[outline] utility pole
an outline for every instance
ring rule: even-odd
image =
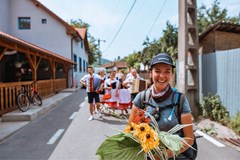
[[[198,55],[198,34],[197,15],[197,11],[196,0],[179,0],[179,22],[178,45],[178,72],[177,85],[179,90],[184,93],[187,97],[192,110],[192,114],[196,119],[199,113],[199,78]]]
[[[103,42],[105,43],[107,41],[105,40],[98,39],[98,43],[99,51],[100,53],[98,59],[99,57],[99,66],[101,66],[101,56],[102,58],[100,47],[100,43]]]

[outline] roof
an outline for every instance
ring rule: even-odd
[[[76,30],[80,35],[83,40],[84,40],[87,33],[87,28],[75,28]]]
[[[84,42],[85,49],[88,53],[89,50],[89,47],[87,37],[87,28],[75,28],[75,29],[81,37],[81,38]]]
[[[120,68],[127,68],[127,62],[121,61],[117,61],[115,62],[111,62],[101,65],[106,68],[111,68],[115,67]]]
[[[220,21],[216,23],[206,29],[199,37],[199,39],[203,38],[205,36],[210,32],[215,31],[220,31],[227,32],[236,33],[240,34],[240,24],[230,22]]]
[[[0,41],[1,39],[0,43],[1,45],[1,41],[4,40],[10,41],[23,46],[29,49],[36,50],[36,51],[41,52],[47,55],[47,56],[51,56],[65,61],[71,64],[77,65],[76,64],[76,63],[67,58],[60,55],[52,52],[48,50],[42,48],[30,43],[23,40],[10,35],[0,31]]]
[[[54,13],[41,3],[37,0],[31,0],[35,5],[35,6],[40,8],[50,15],[51,16],[58,21],[64,26],[66,27],[67,33],[67,34],[71,34],[72,36],[78,40],[82,40],[81,37],[81,35],[76,31],[74,27],[70,25]]]

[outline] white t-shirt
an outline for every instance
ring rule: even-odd
[[[100,87],[102,78],[97,74],[94,73],[92,74],[93,80],[94,85],[93,83],[94,91],[97,91],[99,88]],[[90,92],[90,79],[91,75],[89,74],[86,75],[81,78],[81,80],[87,83],[86,92]]]

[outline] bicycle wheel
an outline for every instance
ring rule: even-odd
[[[17,100],[17,105],[19,109],[23,112],[26,112],[29,108],[30,103],[28,98],[25,94],[21,93],[19,95],[18,93]]]
[[[38,105],[39,106],[43,105],[42,104],[42,99],[41,98],[35,90],[32,98],[34,104],[35,101]]]

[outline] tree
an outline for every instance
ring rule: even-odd
[[[88,34],[89,51],[90,53],[88,58],[88,62],[91,66],[94,62],[97,62],[99,56],[101,56],[101,53],[96,42],[98,41],[89,33]],[[84,22],[80,19],[76,20],[70,20],[70,25],[76,28],[87,28],[87,30],[90,26],[89,24]]]
[[[168,20],[166,24],[166,28],[167,29],[163,30],[163,35],[160,39],[161,52],[167,53],[171,55],[171,56],[175,54],[176,53],[177,53],[178,37],[178,31],[177,27],[175,27],[171,24],[170,23]]]
[[[91,26],[89,24],[84,22],[80,19],[76,20],[71,19],[70,21],[70,25],[71,25],[77,28],[87,28],[87,29]]]
[[[200,34],[204,32],[209,26],[216,23],[220,21],[227,21],[231,22],[236,23],[240,20],[239,19],[237,16],[233,17],[228,17],[227,14],[227,9],[225,8],[221,9],[219,5],[220,5],[220,2],[217,0],[215,0],[212,5],[211,8],[207,8],[203,3],[202,6],[198,9],[197,13],[198,29]]]
[[[136,67],[134,68],[140,67],[141,62],[145,67],[150,65],[151,60],[153,56],[157,55],[158,53],[163,52],[167,53],[171,55],[175,54],[177,52],[177,48],[178,32],[177,28],[172,25],[168,20],[166,24],[167,25],[165,30],[163,30],[163,36],[161,37],[157,40],[154,39],[151,43],[149,39],[147,36],[143,43],[144,49],[141,51],[130,54],[126,59],[127,62],[130,67]]]

